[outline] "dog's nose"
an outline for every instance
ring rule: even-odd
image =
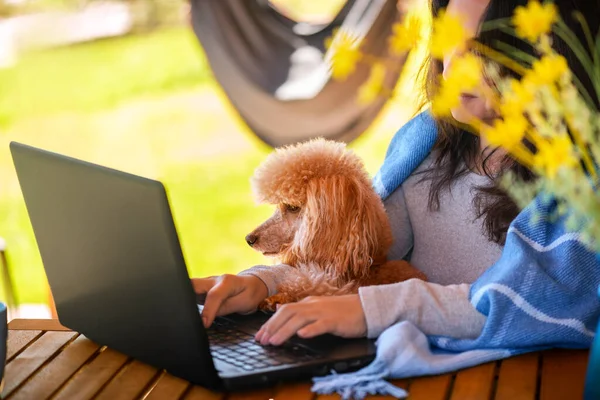
[[[248,245],[253,246],[253,244],[255,244],[259,237],[251,233],[246,236],[245,239],[248,244]]]

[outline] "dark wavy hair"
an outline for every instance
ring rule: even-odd
[[[479,137],[458,128],[450,120],[440,119],[436,122],[438,126],[438,138],[434,148],[436,157],[431,167],[425,171],[423,179],[431,182],[428,206],[433,212],[440,209],[440,194],[444,191],[450,191],[454,183],[477,165],[481,165],[483,172],[492,180],[489,185],[475,188],[474,205],[478,218],[484,218],[484,226],[489,240],[500,244],[504,244],[508,227],[521,210],[500,185],[500,179],[506,172],[510,171],[525,182],[535,180],[535,175],[527,168],[519,164],[508,156],[503,157],[499,170],[491,171],[488,164],[495,150],[488,154],[485,159],[480,160],[481,151]],[[586,18],[593,35],[599,29],[600,0],[556,0],[555,3],[564,21],[575,33],[581,42],[587,48],[582,28],[572,16],[573,10],[579,10]],[[477,37],[477,41],[491,48],[502,51],[498,43],[504,43],[533,55],[533,48],[525,42],[495,28],[482,33]],[[581,80],[583,85],[597,102],[591,82],[581,65],[567,45],[557,37],[553,37],[553,46],[557,52],[566,58],[573,73]],[[527,0],[491,0],[481,22],[510,17],[517,6],[527,4]],[[422,68],[422,73],[427,73],[425,92],[428,100],[432,98],[436,91],[437,78],[442,71],[442,65],[440,61],[429,58]],[[437,16],[440,10],[448,5],[448,0],[432,0],[430,4],[432,15]],[[501,70],[502,74],[521,78],[511,71]]]

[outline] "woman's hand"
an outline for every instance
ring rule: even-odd
[[[216,317],[236,312],[241,313],[249,313],[255,311],[262,300],[266,298],[268,294],[267,286],[258,278],[250,275],[246,276],[240,276],[227,274],[218,277],[200,278],[193,278],[192,282],[194,289],[197,294],[206,294],[206,298],[202,315],[202,319],[205,327],[209,328]]]
[[[358,294],[351,295],[318,297],[309,297],[297,303],[286,304],[280,307],[274,315],[264,324],[256,335],[256,340],[263,344],[280,345],[295,334],[302,338],[308,338],[328,333],[347,338],[364,337],[367,332],[366,320],[360,299]]]

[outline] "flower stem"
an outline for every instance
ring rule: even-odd
[[[554,30],[558,36],[566,42],[571,48],[576,56],[584,67],[594,86],[596,96],[600,97],[600,85],[599,78],[595,72],[592,61],[580,42],[571,30],[563,21],[559,21],[555,26]]]
[[[579,130],[574,127],[573,122],[571,117],[566,116],[565,119],[569,128],[569,130],[574,140],[576,145],[580,152],[585,166],[594,181],[596,181],[598,176],[595,168],[594,163],[590,155],[587,150],[587,145],[584,141]]]
[[[485,21],[482,25],[480,29],[480,32],[484,32],[489,31],[496,29],[501,28],[510,24],[511,18],[512,17],[509,17],[505,18],[500,18],[488,21]]]
[[[506,51],[507,53],[511,53],[514,57],[519,59],[523,62],[529,65],[534,64],[532,63],[538,59],[536,57],[517,48],[511,45],[501,41],[496,41],[495,43],[498,49],[502,51]]]
[[[528,129],[526,132],[526,137],[538,148],[540,147],[540,143],[541,143],[545,141],[543,137],[539,133],[532,129]]]
[[[534,159],[534,155],[525,147],[523,143],[521,143],[516,146],[510,149],[504,149],[512,156],[521,164],[531,169],[533,168],[535,164]]]
[[[571,73],[571,78],[574,84],[586,102],[589,108],[592,110],[596,108],[594,101],[590,94],[581,81],[576,75],[572,74]]]
[[[573,14],[574,18],[578,21],[581,26],[585,36],[588,45],[590,50],[590,54],[592,54],[594,60],[594,64],[598,69],[599,65],[599,61],[598,54],[595,50],[594,41],[588,24],[583,14],[579,11],[574,11]]]
[[[479,52],[483,55],[500,64],[510,69],[520,75],[524,75],[527,71],[527,69],[509,57],[485,45],[478,42],[474,42],[474,46],[475,50]]]

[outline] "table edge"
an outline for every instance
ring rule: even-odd
[[[8,324],[8,330],[31,330],[54,331],[70,331],[72,330],[61,325],[58,319],[12,319]]]

